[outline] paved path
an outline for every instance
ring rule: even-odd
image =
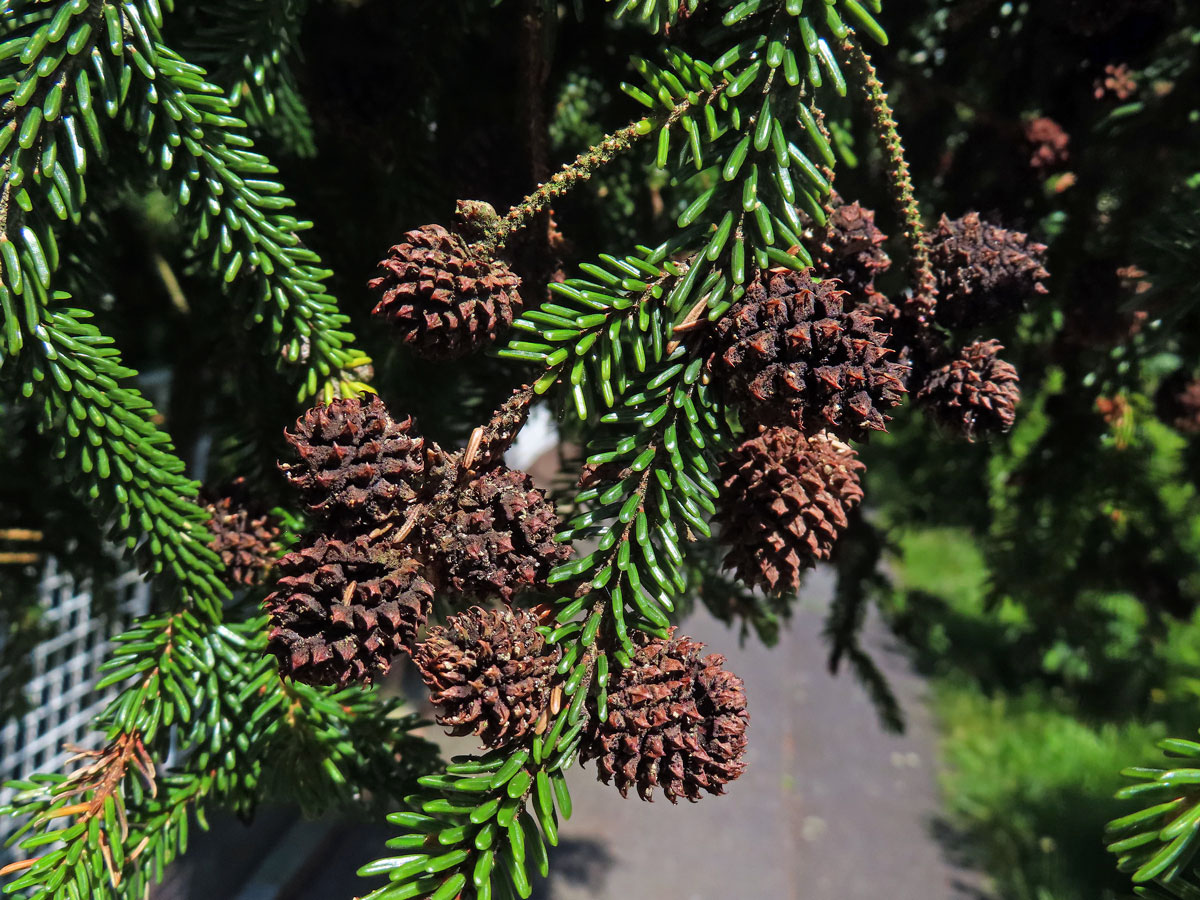
[[[751,714],[747,771],[723,797],[708,797],[696,804],[622,800],[615,789],[596,782],[592,766],[572,773],[573,817],[561,826],[562,844],[554,852],[551,879],[537,886],[537,900],[787,900],[961,900],[974,895],[958,883],[976,880],[948,864],[933,827],[939,812],[935,775],[936,731],[923,700],[924,684],[893,649],[880,623],[868,620],[866,644],[898,695],[909,721],[905,736],[885,734],[864,691],[847,671],[834,678],[826,672],[821,609],[831,593],[828,575],[819,571],[811,578],[802,604],[776,647],[768,650],[754,640],[739,648],[737,635],[700,611],[682,629],[728,657],[730,668],[745,679]],[[356,867],[385,853],[383,843],[392,832],[375,824],[335,827],[306,861],[279,876],[276,893],[256,889],[254,900],[349,900],[374,886],[354,876]],[[241,897],[191,878],[190,891],[180,884],[162,900]],[[212,867],[200,864],[193,868],[212,877]]]
[[[805,900],[944,900],[962,897],[955,885],[962,875],[947,864],[930,827],[939,813],[934,773],[936,732],[922,697],[923,685],[900,655],[887,649],[883,628],[875,621],[868,626],[868,644],[900,699],[910,722],[904,737],[883,733],[868,697],[848,672],[832,678],[826,670],[819,609],[799,609],[777,647],[768,650],[752,639],[739,649],[736,635],[705,614],[696,614],[682,629],[728,657],[728,666],[745,680],[751,716],[746,772],[721,798],[708,797],[696,804],[623,800],[616,791],[579,772],[571,782],[576,812],[561,830],[565,838],[553,861],[551,878],[539,896],[547,900],[782,898]],[[804,592],[807,597],[829,597],[829,577],[817,572]]]

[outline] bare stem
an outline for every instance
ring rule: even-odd
[[[936,285],[918,202],[914,192],[909,168],[895,121],[886,93],[869,56],[851,36],[841,44],[842,54],[857,76],[870,112],[873,129],[888,162],[888,179],[896,209],[901,218],[909,251],[909,270],[914,289],[910,304],[912,312],[923,325],[930,320],[936,301]]]
[[[604,137],[596,144],[567,164],[506,213],[478,245],[490,255],[503,248],[513,235],[526,226],[555,200],[592,177],[596,171],[657,130],[659,125],[675,123],[693,104],[685,100],[664,116],[640,119]],[[724,88],[723,84],[705,97],[711,98]]]

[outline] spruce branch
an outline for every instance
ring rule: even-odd
[[[79,896],[108,900],[137,896],[162,877],[163,866],[185,849],[191,817],[205,827],[204,808],[217,801],[248,815],[269,791],[303,799],[305,807],[316,811],[362,802],[368,790],[376,793],[375,802],[393,801],[412,784],[416,773],[436,765],[436,748],[408,732],[422,723],[413,716],[396,716],[398,701],[384,701],[357,688],[328,692],[282,682],[266,654],[263,618],[229,624],[185,611],[142,620],[118,639],[118,648],[100,684],[123,683],[123,689],[99,720],[108,728],[106,749],[87,754],[88,766],[72,774],[42,774],[14,785],[19,793],[0,813],[29,820],[13,840],[31,857],[7,867],[2,874],[16,876],[6,889],[30,900],[65,900]],[[163,726],[174,724],[179,763],[167,770],[153,761],[167,749]]]
[[[351,370],[369,363],[369,358],[347,346],[353,336],[344,329],[348,320],[322,285],[331,273],[321,267],[320,257],[305,246],[298,235],[312,225],[283,212],[295,204],[282,193],[284,187],[269,177],[277,171],[244,134],[246,125],[220,87],[207,81],[205,71],[158,43],[159,76],[143,85],[139,110],[126,116],[126,125],[134,130],[146,154],[160,157],[164,190],[195,215],[196,244],[209,252],[210,264],[226,282],[244,284],[250,301],[252,321],[267,324],[272,348],[285,368],[294,367],[301,385],[300,397],[353,393],[362,390]],[[180,144],[184,153],[155,151]]]
[[[298,88],[290,62],[297,51],[300,30],[308,5],[307,0],[223,0],[219,3],[195,4],[181,11],[189,26],[180,50],[184,57],[205,67],[215,83],[222,85],[231,104],[254,129],[278,138],[287,150],[301,157],[312,157],[316,154],[311,117]]]
[[[30,391],[36,391],[43,402],[43,427],[60,441],[60,454],[70,457],[91,498],[116,510],[115,531],[129,549],[138,551],[148,572],[169,575],[182,589],[185,601],[212,610],[229,594],[220,579],[221,559],[209,548],[208,513],[194,501],[199,486],[184,475],[184,464],[174,453],[169,437],[155,425],[156,412],[137,390],[119,383],[135,374],[123,366],[110,340],[88,321],[90,312],[65,306],[69,296],[57,293],[51,302],[34,308],[41,315],[31,328],[28,366]]]
[[[1197,790],[1196,765],[1200,758],[1200,742],[1169,737],[1157,744],[1164,754],[1182,763],[1167,769],[1137,766],[1124,769],[1121,774],[1138,782],[1117,791],[1116,798],[1137,801],[1141,808],[1107,823],[1108,850],[1118,856],[1117,869],[1130,874],[1140,896],[1192,898],[1200,888],[1200,876],[1195,857],[1200,837],[1194,824],[1200,817],[1200,794]]]

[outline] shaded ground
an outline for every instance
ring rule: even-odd
[[[810,600],[772,651],[751,640],[741,649],[735,635],[700,611],[683,629],[729,659],[729,667],[745,679],[752,717],[746,774],[722,797],[674,807],[661,799],[652,804],[622,799],[614,789],[595,782],[590,766],[571,780],[575,811],[552,858],[551,878],[534,891],[538,900],[714,900],[726,898],[796,898],[800,900],[957,900],[973,895],[979,879],[951,864],[934,824],[939,814],[935,777],[936,732],[922,697],[923,684],[899,654],[889,649],[882,625],[869,621],[867,644],[896,691],[909,719],[907,735],[883,733],[867,696],[847,673],[834,678],[826,672],[820,608],[829,594],[829,579],[817,572],[804,593]],[[370,886],[353,875],[355,868],[383,853],[389,830],[373,825],[338,826],[316,838],[304,828],[278,842],[274,861],[263,851],[264,864],[239,894],[221,890],[204,873],[212,864],[230,874],[246,851],[187,861],[193,875],[160,900],[197,900],[218,897],[234,900],[337,900],[367,893]],[[295,867],[296,844],[308,847],[306,866]]]

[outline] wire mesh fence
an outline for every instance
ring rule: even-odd
[[[108,657],[112,637],[128,628],[133,619],[150,611],[150,588],[136,571],[127,572],[110,585],[116,601],[108,615],[97,615],[90,581],[78,582],[51,558],[38,585],[39,600],[53,635],[32,650],[32,677],[25,688],[30,710],[9,720],[0,729],[0,784],[41,771],[59,771],[72,753],[67,747],[97,748],[102,737],[91,729],[91,720],[118,691],[116,686],[97,692],[98,668]],[[0,821],[0,845],[20,823],[8,819]],[[8,800],[12,792],[0,786],[0,806]],[[0,848],[0,865],[12,858],[11,851]]]

